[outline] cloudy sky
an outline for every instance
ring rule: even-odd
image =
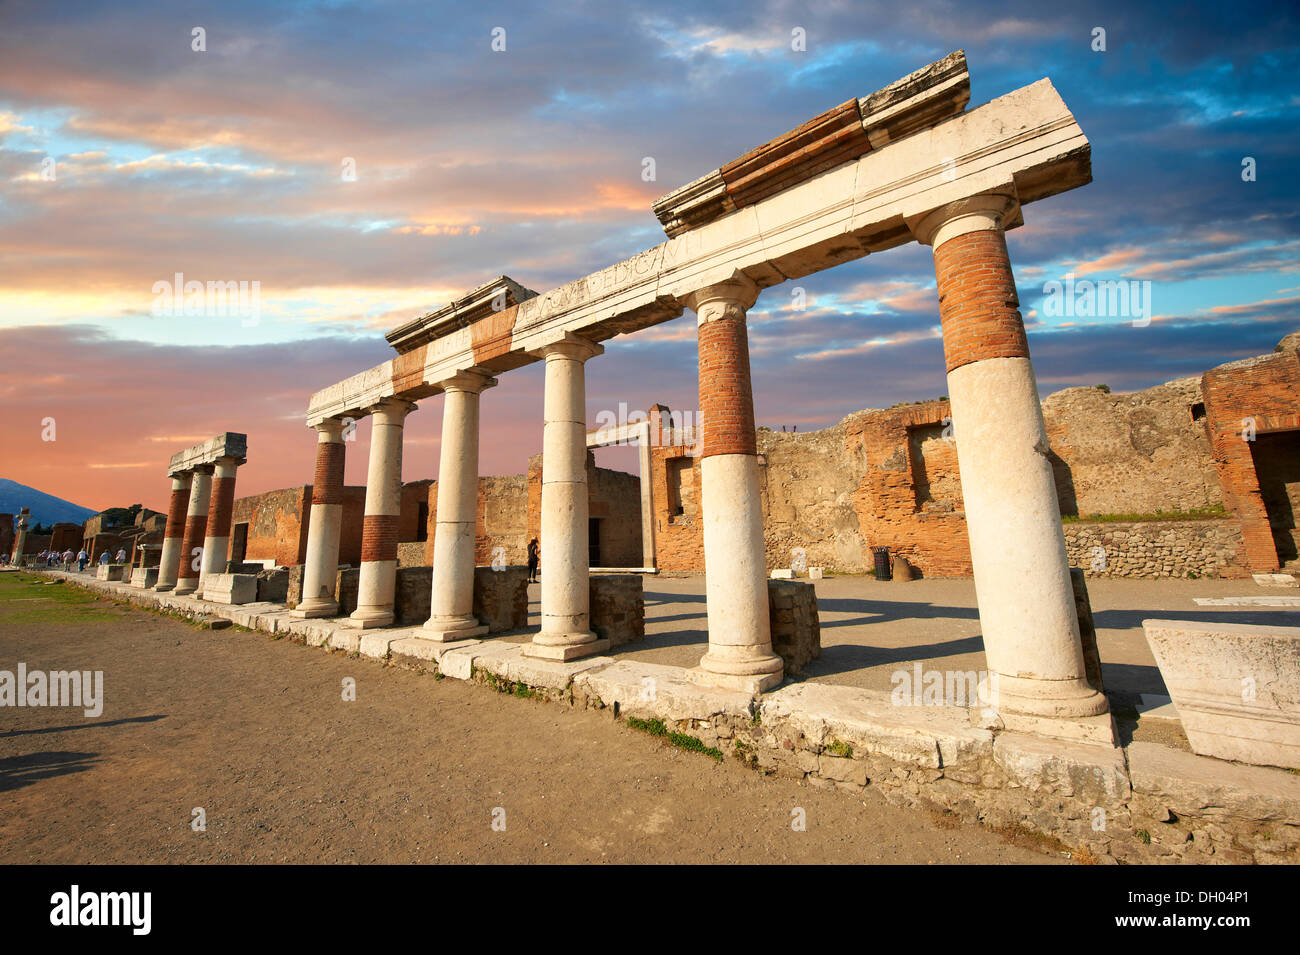
[[[46,2],[0,1],[0,355],[0,475],[95,508],[139,502],[161,510],[167,498],[166,461],[173,451],[225,429],[249,433],[250,460],[239,476],[241,494],[310,482],[315,438],[302,421],[310,393],[390,357],[383,332],[503,272],[541,292],[663,241],[651,201],[815,115],[962,47],[971,67],[972,107],[1049,75],[1092,143],[1093,184],[1025,208],[1026,224],[1008,237],[1042,393],[1096,382],[1131,391],[1266,351],[1300,323],[1299,221],[1300,30],[1291,4],[1160,6],[1010,2],[491,3]],[[800,280],[810,307],[794,312],[786,285],[768,290],[750,315],[755,399],[760,424],[817,429],[856,410],[946,394],[931,254],[915,244]],[[613,342],[588,367],[589,422],[603,409],[698,406],[693,330],[689,318]],[[541,444],[541,366],[515,370],[483,398],[482,472],[518,473]],[[1151,320],[1050,315],[1044,288],[1066,276],[1150,282]],[[163,314],[156,288],[180,274],[195,281],[257,283],[257,316]],[[404,479],[436,477],[441,399],[430,399],[408,420]],[[368,427],[349,448],[348,483],[364,483]],[[599,463],[625,464],[616,449]]]

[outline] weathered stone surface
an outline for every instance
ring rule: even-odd
[[[1132,742],[1127,749],[1129,769],[1134,792],[1153,797],[1175,814],[1182,816],[1235,817],[1284,822],[1290,825],[1300,825],[1300,777],[1275,769],[1237,765],[1176,750],[1153,743]]]
[[[473,613],[481,624],[488,627],[488,633],[497,633],[525,628],[528,622],[527,567],[507,566],[499,570],[489,567],[475,567]]]
[[[168,471],[169,476],[191,470],[199,465],[213,464],[223,458],[231,458],[243,463],[247,455],[247,439],[246,434],[225,432],[171,456]]]
[[[288,575],[286,591],[286,606],[290,609],[295,608],[301,601],[303,571],[304,567],[301,563],[287,567]]]
[[[1097,805],[1115,805],[1127,799],[1131,791],[1122,748],[1049,739],[1017,733],[1000,733],[993,743],[994,760],[1016,784],[1034,790],[1044,790],[1063,796],[1079,798]]]
[[[159,571],[158,567],[152,567],[148,568],[134,568],[131,572],[131,581],[132,586],[140,588],[151,588],[156,585]]]
[[[289,576],[290,572],[288,568],[275,568],[261,571],[257,573],[257,600],[279,603],[286,603],[288,594]]]
[[[121,581],[130,569],[130,565],[126,564],[99,564],[96,568],[96,578],[105,581]]]
[[[1300,768],[1300,629],[1224,623],[1200,623],[1171,620],[1145,620],[1142,626],[1175,705],[1192,749],[1197,753],[1255,764]]]
[[[204,579],[203,592],[203,599],[216,603],[229,604],[245,604],[257,601],[258,575],[254,574],[210,574]]]
[[[808,662],[821,657],[820,628],[815,589],[811,583],[778,579],[768,581],[768,598],[772,645],[773,650],[784,662],[786,675],[801,677]]]
[[[645,635],[645,616],[642,578],[639,574],[613,575],[599,574],[590,576],[589,592],[590,628],[598,637],[609,640],[611,647],[642,641]]]
[[[589,697],[597,698],[606,706],[617,706],[620,713],[647,718],[693,719],[708,720],[723,713],[750,719],[751,694],[701,685],[688,681],[682,668],[620,660],[600,668],[585,671],[574,678],[575,693],[580,690]]]
[[[1070,572],[1071,583],[1079,626],[1087,678],[1090,685],[1100,692],[1104,692],[1101,667],[1095,624],[1092,614],[1085,576],[1081,568],[1071,567]]]
[[[360,568],[356,567],[340,568],[337,572],[335,594],[339,606],[338,616],[345,617],[351,614],[357,609],[360,578]]]
[[[399,565],[396,575],[394,614],[396,624],[412,626],[423,623],[429,619],[430,613],[433,571],[431,567],[425,566],[404,567]]]

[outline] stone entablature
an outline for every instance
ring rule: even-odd
[[[473,367],[494,374],[537,360],[539,350],[571,333],[598,342],[681,316],[689,295],[741,272],[761,289],[913,241],[912,228],[939,206],[973,195],[995,191],[1016,200],[1001,221],[1006,229],[1019,226],[1021,205],[1087,184],[1091,179],[1089,142],[1050,81],[1045,79],[926,128],[925,135],[909,135],[791,186],[748,207],[691,230],[607,268],[481,318],[312,395],[306,419],[310,427],[329,417],[362,416],[383,398],[394,395],[415,399],[439,391],[437,383]]]
[[[389,332],[385,338],[398,352],[404,354],[413,350],[455,330],[467,327],[471,323],[536,296],[536,292],[525,287],[507,276],[502,275],[441,308],[428,313]]]
[[[964,51],[957,51],[872,94],[839,105],[654,202],[653,209],[670,239],[740,209],[915,131],[933,125],[964,110],[971,95]]]
[[[213,465],[223,458],[233,459],[239,464],[243,464],[247,457],[247,435],[240,433],[226,432],[175,454],[171,457],[167,473],[170,478],[200,466]]]

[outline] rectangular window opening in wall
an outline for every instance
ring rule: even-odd
[[[416,533],[415,541],[422,542],[428,540],[428,529],[429,507],[427,502],[419,502],[418,507]]]
[[[1206,407],[1204,402],[1197,402],[1190,406],[1191,420],[1196,421],[1203,420],[1206,416]]]
[[[908,456],[917,512],[950,512],[963,510],[955,443],[944,436],[945,428],[941,422],[907,428]]]
[[[685,511],[682,490],[683,470],[690,467],[693,462],[690,458],[669,459],[666,463],[667,493],[667,512],[670,519],[684,515]]]
[[[232,529],[231,540],[230,561],[238,563],[243,562],[246,556],[249,522],[235,523]]]

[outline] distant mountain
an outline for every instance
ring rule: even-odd
[[[81,506],[10,480],[0,478],[0,514],[17,514],[24,505],[31,510],[31,525],[42,524],[47,526],[59,522],[67,522],[81,524],[99,511]]]

